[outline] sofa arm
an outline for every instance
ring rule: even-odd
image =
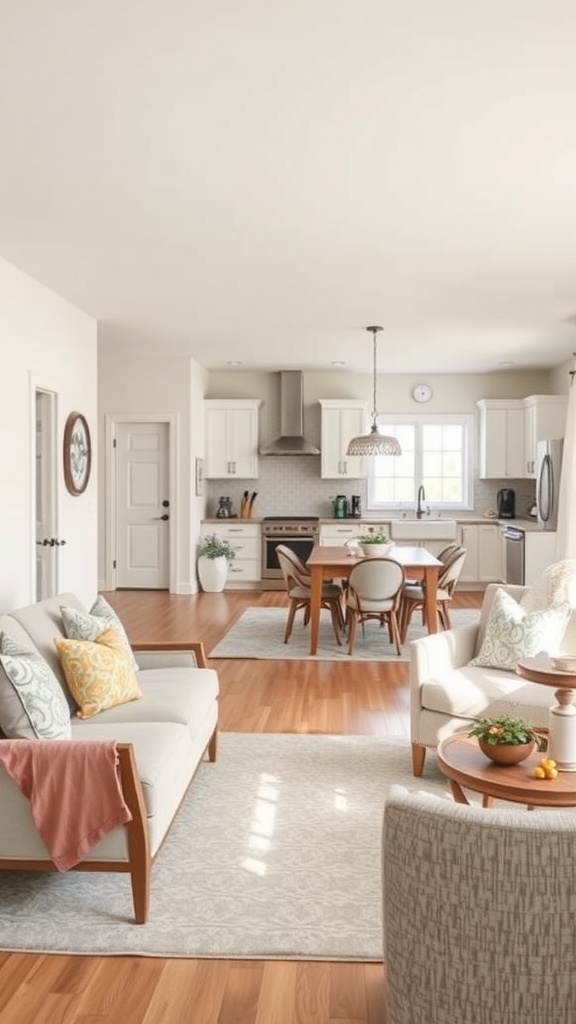
[[[426,741],[422,737],[421,721],[423,716],[422,689],[428,680],[437,680],[468,663],[474,657],[479,628],[477,624],[467,624],[445,631],[428,635],[410,643],[410,729],[412,749],[413,774],[418,777],[422,775],[426,749]]]
[[[208,666],[203,644],[199,642],[185,642],[179,643],[158,641],[150,643],[135,643],[131,645],[140,669],[179,667],[186,667],[207,668]]]
[[[478,624],[474,623],[454,627],[449,630],[428,635],[410,643],[411,685],[417,687],[426,680],[467,664],[474,657],[478,633]]]

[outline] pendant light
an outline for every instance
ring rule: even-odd
[[[401,455],[401,448],[397,438],[380,434],[377,425],[378,414],[376,404],[377,366],[377,345],[376,334],[384,329],[380,326],[370,326],[365,329],[373,333],[373,399],[372,422],[370,433],[352,438],[348,445],[346,454],[352,456],[362,456]]]

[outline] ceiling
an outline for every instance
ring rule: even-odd
[[[347,370],[371,371],[373,338],[363,328],[380,323],[379,367],[387,372],[489,372],[510,361],[517,369],[557,366],[576,350],[576,4],[571,0],[157,0],[3,0],[0,39],[0,255],[99,320],[102,343],[141,353],[187,355],[213,370],[239,359],[245,369],[325,369],[342,360]]]

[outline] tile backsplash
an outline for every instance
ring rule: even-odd
[[[336,494],[360,495],[364,514],[368,512],[366,502],[366,483],[365,479],[353,480],[328,480],[320,478],[320,456],[286,456],[282,457],[262,457],[259,461],[259,478],[255,480],[206,480],[207,509],[206,513],[209,518],[215,514],[220,496],[230,496],[234,512],[239,513],[241,496],[244,490],[256,491],[258,495],[253,507],[253,515],[258,518],[265,516],[313,515],[322,518],[331,518],[333,509],[333,500]],[[535,499],[535,483],[529,480],[492,480],[474,479],[474,511],[481,513],[488,509],[496,509],[496,493],[502,487],[511,487],[516,493],[516,516],[525,516]]]

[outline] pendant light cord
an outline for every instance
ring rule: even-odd
[[[366,328],[373,333],[373,399],[372,422],[372,430],[377,431],[377,420],[378,416],[377,403],[377,333],[382,330],[382,327],[376,326]]]

